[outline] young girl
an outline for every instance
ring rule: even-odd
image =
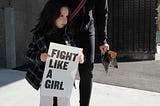
[[[38,90],[41,85],[42,78],[44,70],[46,60],[49,56],[47,53],[49,46],[50,42],[61,43],[59,44],[69,45],[73,45],[72,40],[71,41],[69,34],[68,36],[67,28],[70,15],[70,12],[68,6],[68,1],[65,2],[65,0],[49,0],[44,7],[40,15],[39,22],[31,32],[33,33],[33,39],[31,43],[29,45],[27,50],[26,57],[31,61],[29,67],[29,69],[26,75],[26,79],[34,88]],[[41,96],[40,94],[40,106],[70,106],[70,100],[69,98],[51,97]],[[82,65],[83,61],[83,53],[80,58],[80,62]]]

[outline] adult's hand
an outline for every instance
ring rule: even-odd
[[[81,52],[80,57],[79,63],[82,64],[84,63],[84,54],[82,53]]]
[[[108,51],[106,50],[109,50],[109,45],[108,44],[104,44],[100,46],[99,45],[99,49],[100,49],[102,54],[104,54]]]

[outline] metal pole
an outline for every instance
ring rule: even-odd
[[[14,13],[14,8],[10,7],[6,7],[4,10],[5,16],[5,33],[6,49],[6,67],[8,68],[12,68],[16,67],[16,56],[15,41],[15,21],[14,16],[15,18]]]

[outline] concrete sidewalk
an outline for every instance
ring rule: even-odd
[[[160,102],[160,93],[151,92],[133,89],[108,85],[101,84],[97,83],[93,83],[93,91],[92,95],[91,102],[90,106],[159,106]],[[1,106],[39,106],[39,91],[34,90],[26,81],[27,80],[22,79],[22,80],[17,81],[8,85],[4,86],[0,88],[0,102]],[[74,89],[72,94],[71,101],[72,106],[79,106],[78,103],[79,99],[78,98],[78,89]],[[76,81],[76,85],[78,85],[78,81]]]
[[[96,82],[106,84],[119,86],[123,87],[132,88],[143,90],[151,91],[155,92],[159,92],[160,94],[160,60],[158,61],[152,60],[150,61],[144,61],[126,62],[118,62],[118,69],[110,68],[108,74],[105,73],[104,69],[101,64],[95,64],[95,67],[93,73],[94,73],[94,77],[93,78],[94,82]]]
[[[159,94],[160,85],[159,80],[160,82],[160,62],[158,61],[145,61],[141,62],[119,63],[119,69],[110,69],[110,70],[107,76],[103,69],[103,68],[101,64],[97,64],[95,65],[94,74],[94,79],[92,95],[90,106],[159,106],[160,102],[160,92]],[[4,69],[0,69],[0,105],[3,106],[39,106],[39,91],[34,90],[28,83],[24,78],[25,74],[25,72],[18,71],[14,70]],[[76,83],[77,89],[73,89],[72,97],[71,98],[71,102],[72,106],[79,106],[78,104],[79,99],[78,80],[76,80]],[[105,84],[96,83],[100,82]],[[124,86],[122,87],[118,87],[120,86]],[[132,89],[135,88],[137,89]],[[142,90],[137,90],[140,89]]]

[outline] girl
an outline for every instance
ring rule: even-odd
[[[39,22],[31,32],[33,33],[33,39],[31,43],[29,44],[28,49],[26,55],[27,58],[31,61],[29,66],[29,70],[26,75],[26,79],[34,88],[38,90],[41,84],[42,78],[46,60],[49,56],[47,53],[49,46],[50,42],[53,42],[68,45],[73,45],[71,38],[68,34],[67,28],[69,21],[68,23],[70,16],[70,12],[68,6],[68,1],[65,2],[65,0],[49,0],[44,7],[40,15]],[[69,98],[49,97],[40,96],[40,106],[70,106],[70,102]],[[82,65],[83,61],[83,53],[80,58],[80,62]]]

